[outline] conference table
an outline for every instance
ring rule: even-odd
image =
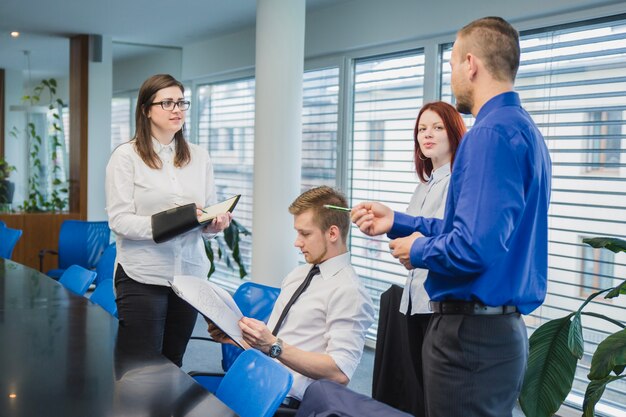
[[[103,309],[84,298],[67,291],[61,284],[39,272],[17,263],[0,258],[0,416],[7,417],[76,417],[150,416],[161,417],[226,417],[235,416],[234,412],[213,395],[194,382],[188,375],[161,355],[146,359],[125,351],[123,342],[117,339],[118,321]]]

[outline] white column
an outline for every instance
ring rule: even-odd
[[[101,54],[98,58],[91,57],[89,64],[88,139],[88,171],[87,220],[94,221],[107,220],[105,208],[104,184],[105,172],[111,150],[111,112],[112,90],[112,74],[113,70],[112,59],[112,37],[102,36]],[[90,49],[95,47],[90,45]]]
[[[254,170],[253,229],[252,268],[251,276],[254,281],[275,286],[297,265],[298,250],[293,246],[295,235],[293,227],[293,216],[288,213],[288,206],[300,193],[301,171],[301,150],[302,128],[301,124],[305,21],[305,0],[257,0],[256,38],[256,76]]]

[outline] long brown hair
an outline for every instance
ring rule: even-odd
[[[414,136],[414,155],[415,169],[418,176],[422,182],[427,182],[433,170],[432,160],[429,157],[424,160],[420,157],[421,153],[418,138],[418,132],[420,119],[423,113],[428,110],[435,112],[441,118],[448,137],[451,155],[451,166],[453,165],[455,154],[461,140],[467,129],[461,116],[457,110],[451,105],[441,101],[428,103],[422,107],[417,117],[415,124],[413,138]]]
[[[162,161],[154,150],[152,143],[151,127],[150,120],[147,116],[151,105],[158,91],[162,89],[174,86],[179,88],[184,95],[184,88],[182,84],[169,74],[158,74],[152,76],[145,80],[140,89],[138,95],[135,115],[136,121],[136,130],[134,138],[135,142],[135,148],[139,155],[147,166],[154,169],[160,169],[162,166]],[[174,138],[176,145],[176,153],[173,164],[177,167],[182,167],[186,165],[190,162],[191,158],[189,146],[184,137],[184,124],[181,129],[175,133]]]

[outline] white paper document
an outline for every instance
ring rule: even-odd
[[[243,339],[241,331],[238,324],[243,315],[230,294],[226,291],[213,283],[203,278],[186,275],[177,275],[170,284],[175,293],[190,304],[203,315],[213,322],[219,328],[230,337],[242,348]]]

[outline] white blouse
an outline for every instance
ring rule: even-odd
[[[121,264],[128,276],[139,282],[158,285],[168,285],[175,275],[183,274],[205,277],[209,270],[210,265],[205,252],[201,229],[195,229],[166,242],[158,244],[152,240],[151,216],[156,213],[176,206],[194,202],[204,207],[215,203],[215,190],[212,164],[208,152],[196,145],[190,144],[191,161],[181,169],[174,166],[175,140],[168,145],[163,145],[153,138],[154,149],[163,163],[161,169],[153,169],[147,166],[135,150],[133,141],[121,145],[113,151],[106,170],[105,190],[106,194],[106,207],[110,227],[116,235],[117,255],[117,263]]]
[[[432,172],[428,183],[420,183],[417,185],[406,212],[413,216],[420,216],[430,218],[443,218],[451,172],[450,164],[445,164]],[[424,269],[414,269],[409,272],[402,296],[400,307],[400,312],[406,315],[408,310],[409,298],[411,302],[411,315],[416,314],[426,314],[431,313],[428,303],[429,297],[424,288],[424,283],[426,279],[428,271]]]

